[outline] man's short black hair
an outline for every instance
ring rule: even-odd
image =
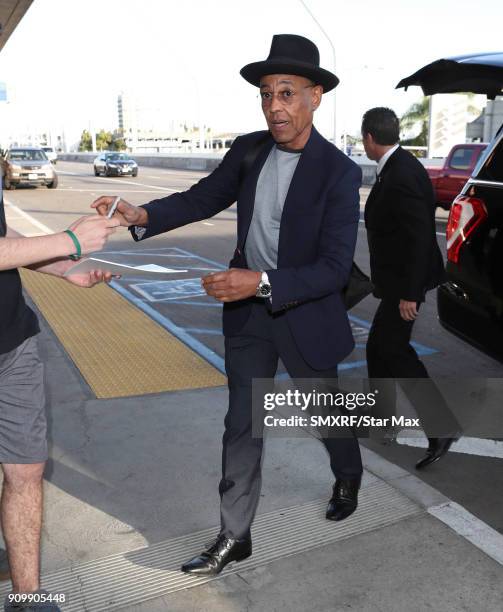
[[[371,134],[375,142],[380,145],[393,145],[399,142],[399,122],[398,118],[393,110],[385,107],[377,107],[369,110],[364,114],[362,122],[362,136]]]

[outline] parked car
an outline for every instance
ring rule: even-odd
[[[130,175],[134,177],[138,176],[138,166],[135,160],[127,154],[123,153],[114,152],[112,153],[103,153],[96,157],[94,161],[94,173],[96,177],[103,173],[106,176],[119,176]]]
[[[27,147],[9,149],[2,161],[2,172],[4,189],[8,190],[16,188],[19,184],[40,185],[45,185],[49,188],[56,188],[58,184],[58,177],[53,166],[42,149],[39,148]]]
[[[41,148],[45,153],[47,157],[53,164],[57,164],[57,154],[55,150],[51,147],[47,146],[42,146]]]
[[[454,199],[460,192],[471,175],[480,157],[487,147],[487,144],[478,143],[476,144],[460,144],[453,147],[446,158],[442,167],[425,166],[434,187],[437,205],[447,210],[449,210]]]
[[[438,288],[438,310],[440,322],[445,327],[503,362],[503,275],[501,269],[503,258],[503,125],[482,157],[469,180],[452,204],[446,232],[447,244],[447,261],[446,268],[448,281]]]

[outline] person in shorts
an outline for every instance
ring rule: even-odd
[[[44,367],[39,355],[37,345],[38,324],[37,317],[24,300],[18,267],[26,267],[41,273],[62,276],[76,263],[70,257],[101,249],[118,224],[116,220],[95,216],[82,217],[63,232],[45,236],[24,237],[7,227],[2,194],[0,189],[0,461],[3,473],[3,482],[0,506],[2,532],[6,544],[8,565],[4,560],[2,575],[6,578],[10,569],[13,591],[5,599],[5,610],[56,610],[58,606],[43,604],[23,604],[14,602],[15,594],[30,594],[40,592],[40,539],[42,519],[42,484],[44,468],[48,454],[46,434],[47,426],[45,410]],[[69,274],[65,279],[81,287],[91,287],[99,282],[109,280],[110,275],[101,271],[93,271],[87,274]]]

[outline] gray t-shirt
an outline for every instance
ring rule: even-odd
[[[245,255],[249,269],[258,271],[277,268],[279,234],[281,218],[285,201],[292,178],[300,158],[301,152],[290,152],[274,146],[271,151],[260,173],[257,183],[253,215],[245,245]]]

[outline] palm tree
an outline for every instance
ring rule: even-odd
[[[425,96],[418,102],[410,106],[408,110],[404,113],[400,119],[400,127],[401,131],[407,131],[419,123],[421,128],[419,134],[409,139],[402,140],[402,144],[408,146],[427,146],[430,108],[430,98]]]

